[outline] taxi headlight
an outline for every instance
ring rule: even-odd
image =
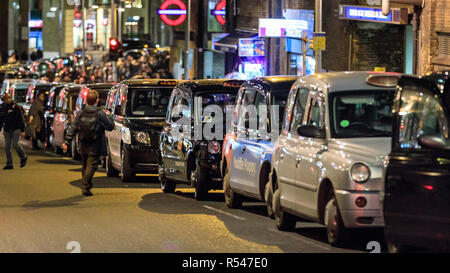
[[[210,141],[208,145],[208,149],[209,153],[213,154],[217,154],[220,153],[221,145],[219,142],[215,141]]]
[[[150,145],[151,145],[151,141],[149,136],[148,133],[144,132],[137,132],[135,136],[136,141],[143,144]]]
[[[357,183],[364,183],[368,181],[370,177],[370,170],[368,166],[366,164],[362,163],[354,163],[350,170],[350,176],[353,181]]]
[[[123,127],[122,129],[121,127],[122,141],[126,144],[131,144],[131,134],[129,128],[125,127]]]

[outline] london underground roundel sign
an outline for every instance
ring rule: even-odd
[[[187,14],[187,9],[185,4],[180,0],[166,0],[161,6],[159,10],[158,9],[158,13],[163,21],[165,23],[171,26],[177,26],[181,24],[185,21]],[[175,6],[179,8],[177,9],[169,9],[170,6]],[[169,16],[179,16],[174,19],[169,18]]]
[[[212,12],[213,15],[216,16],[217,21],[222,25],[225,25],[226,21],[225,17],[226,15],[226,10],[225,12],[226,4],[226,0],[222,0],[217,4],[215,8]]]

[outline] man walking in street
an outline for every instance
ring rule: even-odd
[[[27,157],[23,149],[19,143],[20,137],[24,135],[25,123],[25,119],[22,111],[19,105],[15,103],[9,93],[5,93],[2,98],[3,102],[3,109],[1,112],[4,117],[0,117],[0,123],[1,121],[0,129],[3,125],[4,134],[5,150],[7,161],[4,170],[9,170],[13,169],[13,160],[11,150],[11,145],[16,150],[21,160],[20,165],[21,168],[25,166],[27,159]]]
[[[90,90],[86,99],[87,105],[78,113],[65,138],[65,142],[63,145],[64,152],[66,152],[69,144],[78,133],[78,147],[80,147],[80,153],[82,164],[82,194],[86,196],[91,196],[93,195],[90,190],[92,187],[92,179],[96,170],[97,170],[100,156],[105,153],[104,149],[106,148],[105,130],[112,131],[115,125],[112,117],[107,110],[102,111],[97,108],[99,100],[99,96],[98,92],[94,90]]]
[[[30,128],[30,134],[32,141],[32,146],[34,150],[38,150],[38,139],[42,140],[42,136],[41,133],[42,133],[44,110],[43,105],[45,97],[44,93],[40,93],[38,96],[38,99],[33,102],[29,111],[28,124]]]

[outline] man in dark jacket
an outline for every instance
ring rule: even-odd
[[[20,137],[24,135],[25,123],[25,119],[19,105],[16,104],[9,93],[5,93],[2,99],[4,104],[2,112],[4,117],[0,117],[0,122],[2,122],[1,128],[3,124],[5,147],[5,151],[7,160],[6,165],[3,169],[5,170],[9,170],[13,169],[13,160],[11,152],[11,146],[13,146],[17,152],[21,160],[21,168],[25,166],[27,159],[27,157],[23,149],[19,143]]]
[[[112,131],[115,125],[112,117],[107,110],[102,111],[97,108],[99,100],[99,96],[98,92],[94,90],[90,90],[86,99],[87,105],[78,113],[65,138],[65,142],[63,145],[64,152],[66,152],[69,144],[78,132],[78,147],[80,147],[80,153],[82,164],[82,185],[81,187],[83,195],[88,196],[93,196],[90,190],[92,187],[92,179],[98,166],[100,156],[104,153],[103,149],[105,141],[105,130]],[[96,128],[90,132],[86,132],[86,128]],[[95,124],[94,126],[90,126],[90,124]]]

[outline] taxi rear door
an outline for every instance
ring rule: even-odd
[[[396,112],[391,154],[389,156],[385,179],[384,213],[386,224],[386,233],[388,237],[393,236],[403,241],[398,243],[407,245],[413,241],[415,245],[426,246],[431,243],[445,244],[449,247],[450,213],[450,159],[449,134],[449,118],[448,105],[443,104],[438,89],[430,82],[410,77],[402,77],[399,82],[395,104]],[[437,142],[433,144],[433,136]],[[437,145],[441,141],[442,146]]]

